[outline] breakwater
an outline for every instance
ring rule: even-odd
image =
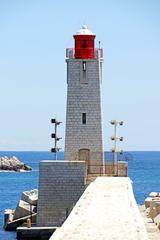
[[[126,177],[121,177],[117,178],[113,177],[98,177],[95,181],[90,184],[85,191],[73,209],[67,220],[64,223],[59,229],[54,232],[50,240],[80,240],[83,235],[83,239],[92,240],[99,240],[108,239],[112,240],[116,239],[123,240],[127,239],[134,240],[140,240],[138,239],[148,240],[148,235],[145,228],[143,220],[141,216],[133,194],[131,180]]]
[[[15,156],[22,161],[31,166],[33,170],[30,172],[18,173],[20,172],[0,172],[0,190],[3,194],[1,195],[0,204],[0,238],[4,240],[16,240],[16,234],[13,232],[4,232],[2,227],[3,225],[3,218],[4,210],[8,208],[15,209],[22,192],[25,191],[39,187],[38,186],[39,166],[39,162],[44,159],[54,159],[54,154],[47,152],[4,152],[0,152],[0,156]],[[143,204],[145,199],[151,191],[159,191],[160,183],[159,173],[160,171],[160,152],[129,152],[133,159],[128,160],[129,170],[129,176],[133,182],[133,188],[135,197],[138,204]],[[63,151],[58,155],[58,159],[63,159]],[[111,159],[112,155],[107,152],[105,157]]]

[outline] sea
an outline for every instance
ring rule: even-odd
[[[28,191],[33,189],[38,188],[39,170],[39,162],[42,160],[48,160],[55,159],[54,154],[50,152],[40,151],[36,152],[30,151],[19,151],[15,152],[7,151],[7,152],[1,151],[0,156],[15,156],[26,164],[30,165],[34,170],[27,172],[0,172],[0,240],[16,240],[16,232],[7,232],[3,230],[3,226],[4,212],[5,209],[15,209],[23,191]],[[128,161],[128,174],[133,182],[133,189],[136,200],[138,204],[142,205],[145,199],[151,191],[160,192],[160,151],[134,151],[130,152],[125,152],[124,156],[119,156],[119,159]],[[112,153],[105,152],[105,159],[113,159]],[[58,159],[63,161],[64,157],[64,152],[59,152]]]

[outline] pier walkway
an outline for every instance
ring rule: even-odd
[[[89,185],[75,206],[68,218],[65,222],[52,236],[50,240],[116,240],[148,240],[148,237],[145,226],[134,198],[131,181],[128,177],[99,177]]]

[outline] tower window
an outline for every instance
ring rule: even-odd
[[[88,84],[87,71],[88,66],[88,62],[84,61],[83,61],[81,62],[80,63],[80,83],[83,84]]]
[[[86,62],[83,61],[82,64],[83,67],[83,71],[86,71]]]
[[[81,43],[81,48],[87,48],[87,45],[86,40],[83,40],[82,45]]]
[[[86,124],[86,113],[82,113],[82,124]]]

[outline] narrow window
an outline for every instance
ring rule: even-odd
[[[86,71],[86,62],[83,61],[82,64],[83,67],[83,71]]]
[[[86,113],[82,113],[82,124],[86,124]]]
[[[87,48],[87,45],[86,40],[83,40],[82,44],[81,42],[81,48]]]
[[[88,62],[84,61],[81,61],[83,62],[80,62],[80,83],[83,84],[88,84],[87,73],[88,69],[87,71],[88,66]]]
[[[83,74],[82,78],[83,76],[83,83],[87,84],[85,83],[87,83],[86,78],[86,62],[83,61],[82,64]]]

